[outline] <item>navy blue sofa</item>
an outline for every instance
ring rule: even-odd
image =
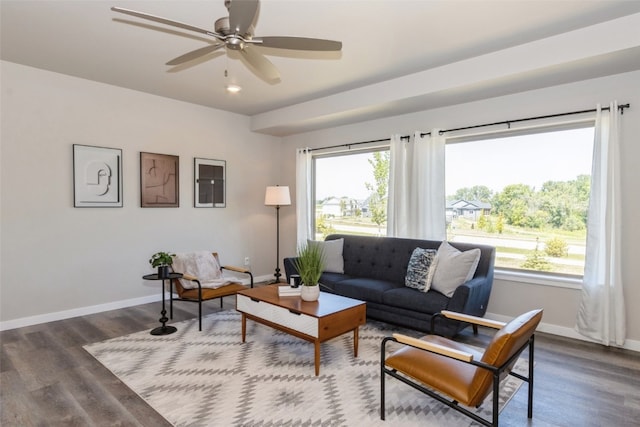
[[[480,258],[474,277],[470,280],[457,288],[452,296],[448,297],[434,290],[423,292],[405,286],[405,278],[409,261],[415,248],[438,249],[442,241],[423,240],[399,238],[331,234],[325,240],[344,239],[343,253],[344,265],[344,274],[327,272],[323,273],[320,282],[324,291],[365,301],[367,302],[367,317],[422,331],[430,332],[432,316],[444,309],[484,317],[492,288],[494,272],[495,248],[490,246],[450,242],[451,245],[462,251],[479,248],[481,252]],[[434,333],[452,338],[469,324],[445,319],[440,315],[436,320]],[[284,265],[288,282],[291,275],[297,273],[293,264],[293,258],[284,258]]]

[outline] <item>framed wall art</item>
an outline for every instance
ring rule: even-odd
[[[215,160],[199,158],[194,158],[194,207],[209,207],[222,208],[226,207],[226,161],[222,160]]]
[[[179,156],[141,152],[140,157],[141,207],[179,207]]]
[[[118,149],[74,144],[73,151],[74,207],[123,207],[122,167],[122,150]]]

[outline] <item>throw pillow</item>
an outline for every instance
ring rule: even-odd
[[[415,248],[413,252],[408,264],[407,271],[405,278],[405,286],[416,289],[423,292],[427,292],[430,288],[433,275],[432,270],[435,270],[435,261],[437,250],[431,249]]]
[[[307,240],[309,245],[317,245],[323,250],[324,272],[344,273],[344,265],[343,252],[344,238],[339,239],[322,241]]]
[[[457,287],[470,280],[475,273],[480,257],[481,252],[478,248],[462,252],[450,245],[447,241],[443,241],[438,250],[437,255],[437,267],[434,274],[431,288],[449,297],[453,295]]]

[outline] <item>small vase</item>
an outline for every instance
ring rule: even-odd
[[[158,278],[160,279],[164,279],[168,278],[169,272],[169,266],[159,266],[158,269]]]
[[[311,286],[305,285],[301,286],[301,298],[302,300],[311,302],[313,301],[317,301],[319,297],[320,288],[318,284]]]

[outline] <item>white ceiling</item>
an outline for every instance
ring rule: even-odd
[[[252,74],[237,57],[222,54],[203,62],[174,68],[164,65],[167,61],[209,43],[205,36],[112,12],[110,6],[129,8],[212,30],[215,19],[228,15],[223,0],[171,0],[155,1],[49,0],[43,1],[1,0],[1,59],[39,68],[250,116],[253,131],[282,135],[441,106],[572,81],[640,69],[640,1],[561,1],[523,0],[480,1],[430,0],[419,1],[399,0],[263,0],[256,24],[255,36],[285,35],[340,40],[344,45],[341,53],[310,53],[260,48],[281,72],[281,83],[269,84]],[[244,87],[240,94],[230,95],[223,88],[228,80]]]

